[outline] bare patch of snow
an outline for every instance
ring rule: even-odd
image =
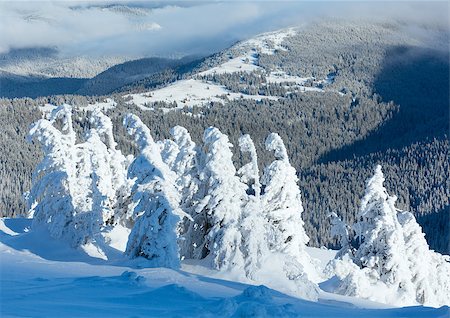
[[[118,250],[119,251],[123,252],[127,249],[126,248],[128,237],[130,233],[130,229],[120,225],[116,225],[111,231],[104,233],[103,236],[107,244],[112,247]]]
[[[275,32],[261,34],[255,38],[247,40],[238,44],[236,48],[245,50],[245,53],[228,61],[210,69],[200,73],[198,75],[202,76],[214,74],[219,74],[241,72],[251,72],[263,69],[258,65],[258,54],[264,54],[273,55],[278,50],[286,51],[286,49],[281,45],[285,38],[295,35],[295,31],[293,28]]]
[[[301,315],[308,317],[392,317],[396,316],[443,317],[448,313],[448,307],[432,308],[419,306],[404,308],[398,308],[348,296],[344,296],[320,291],[318,302],[306,301],[263,286],[251,286],[260,283],[254,281],[242,282],[234,281],[232,274],[222,273],[206,267],[199,260],[196,264],[184,262],[181,270],[173,270],[165,268],[147,268],[148,261],[141,258],[131,261],[121,257],[104,260],[90,256],[50,238],[45,232],[31,232],[13,236],[6,234],[31,223],[31,219],[9,219],[7,224],[0,218],[0,283],[3,291],[0,295],[2,305],[1,312],[2,316],[35,316],[37,307],[41,316],[73,316],[106,317],[140,316],[235,316],[292,317]],[[325,262],[334,252],[310,248],[307,252],[320,258]],[[279,285],[282,290],[288,288],[275,280],[278,278],[272,274],[274,285]],[[267,260],[268,268],[274,264]]]
[[[83,245],[82,244],[81,248],[85,253],[91,257],[100,259],[107,260],[108,259],[104,252],[98,247],[92,243],[88,243]]]

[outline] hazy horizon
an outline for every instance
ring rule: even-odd
[[[449,30],[448,11],[448,3],[444,1],[430,2],[361,2],[321,1],[316,2],[294,1],[233,1],[229,2],[217,1],[212,2],[198,1],[153,1],[149,2],[137,1],[1,1],[0,6],[0,27],[2,34],[0,41],[0,53],[6,53],[12,49],[35,48],[54,48],[62,55],[69,56],[87,55],[92,56],[127,56],[131,57],[154,56],[179,56],[193,54],[207,54],[218,51],[237,41],[265,32],[291,26],[300,26],[318,19],[328,18],[357,19],[374,19],[382,21],[396,20],[402,22],[408,32],[423,33],[423,37],[433,41],[434,35],[430,35],[430,30]]]

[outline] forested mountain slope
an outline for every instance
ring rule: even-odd
[[[115,124],[118,143],[123,151],[133,153],[134,149],[124,136],[121,124],[124,114],[132,110],[160,137],[168,138],[171,126],[180,125],[187,127],[197,142],[206,127],[213,125],[228,135],[235,146],[240,134],[251,133],[260,157],[260,165],[266,164],[270,155],[264,151],[263,142],[268,133],[275,131],[284,139],[292,164],[298,170],[303,197],[305,228],[313,246],[333,246],[337,243],[331,238],[327,216],[331,212],[337,212],[348,223],[354,222],[365,180],[370,175],[375,164],[382,163],[385,172],[387,189],[399,195],[399,206],[414,213],[423,227],[431,248],[449,254],[449,128],[449,68],[448,49],[443,51],[440,43],[430,44],[429,38],[448,39],[448,34],[439,30],[430,30],[428,39],[413,37],[401,23],[381,23],[328,21],[260,36],[238,44],[182,71],[157,73],[126,86],[126,91],[110,95],[117,104],[107,112]],[[104,99],[68,95],[34,99],[1,99],[0,104],[2,123],[1,134],[9,137],[1,140],[1,171],[0,213],[6,217],[26,212],[20,196],[28,189],[32,171],[41,154],[25,142],[28,125],[41,115],[39,106],[49,103],[57,105],[63,102],[84,106]],[[89,126],[81,109],[77,124],[80,132]],[[243,163],[243,156],[235,147],[234,156],[237,167]]]
[[[144,58],[126,62],[112,66],[92,77],[52,76],[45,74],[17,74],[17,70],[11,67],[5,69],[12,69],[13,72],[2,70],[2,62],[0,56],[0,97],[13,98],[30,97],[35,98],[45,96],[66,94],[89,95],[102,95],[109,94],[117,90],[125,90],[127,85],[147,79],[153,79],[154,82],[168,74],[172,75],[171,81],[176,80],[179,75],[189,71],[201,62],[201,58],[188,56],[180,59],[154,58]],[[85,66],[87,68],[91,67],[87,62]],[[69,64],[67,68],[75,67]],[[27,61],[32,64],[32,59]],[[37,62],[42,64],[42,59]]]

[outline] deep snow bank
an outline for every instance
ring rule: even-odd
[[[180,316],[187,317],[217,317],[240,316],[274,317],[342,317],[346,316],[363,317],[445,317],[448,313],[448,306],[437,309],[422,307],[392,308],[366,301],[322,292],[318,302],[311,302],[288,296],[275,290],[262,286],[257,286],[231,281],[226,275],[206,268],[199,264],[183,264],[182,270],[178,271],[162,268],[145,268],[146,260],[129,261],[123,258],[119,250],[112,248],[105,252],[108,260],[90,256],[83,250],[74,250],[48,237],[45,232],[39,233],[29,231],[30,219],[0,219],[0,243],[1,317],[43,317],[56,316],[75,317],[86,316],[121,317],[125,316],[166,317]],[[309,249],[311,255],[322,257],[322,262],[332,255],[323,250]],[[112,235],[116,243],[118,238]]]

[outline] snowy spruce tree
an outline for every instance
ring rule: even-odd
[[[249,135],[242,135],[239,140],[239,145],[242,153],[248,153],[250,157],[250,161],[239,169],[238,173],[241,177],[241,181],[247,185],[248,199],[244,207],[243,220],[241,223],[242,241],[242,248],[244,260],[246,276],[255,280],[258,271],[269,254],[268,241],[268,223],[263,213],[261,198],[261,185],[260,181],[257,154],[253,141]]]
[[[36,122],[31,129],[29,135],[30,140],[37,139],[40,143],[44,152],[44,159],[38,166],[35,173],[32,188],[28,197],[28,201],[30,208],[30,215],[34,216],[33,227],[35,228],[44,226],[48,229],[51,236],[57,239],[63,238],[76,248],[91,241],[100,233],[102,225],[102,215],[95,176],[93,172],[93,153],[94,149],[91,144],[87,142],[76,144],[76,135],[72,123],[72,108],[66,104],[55,109],[52,113],[49,120],[43,119]],[[61,126],[61,131],[54,126]]]
[[[450,258],[430,250],[420,226],[416,221],[412,213],[404,211],[399,211],[398,215],[398,219],[402,227],[405,246],[405,252],[404,259],[408,262],[411,273],[411,281],[414,286],[416,301],[420,304],[437,307],[445,305],[450,305]]]
[[[266,149],[274,152],[275,159],[270,165],[266,167],[263,175],[262,182],[264,193],[262,197],[263,212],[269,223],[269,234],[268,243],[270,251],[281,253],[287,255],[286,271],[288,276],[290,276],[294,279],[302,275],[307,274],[310,279],[317,280],[317,274],[311,259],[305,250],[306,245],[309,239],[304,229],[304,223],[301,216],[303,212],[300,190],[297,183],[298,179],[296,175],[296,170],[290,164],[285,146],[280,136],[275,133],[271,133],[266,140]]]
[[[205,225],[206,235],[204,242],[199,246],[196,247],[196,254],[204,256],[208,255],[212,258],[213,266],[217,269],[243,268],[243,256],[240,248],[242,238],[240,230],[240,222],[242,219],[242,212],[246,199],[246,187],[236,175],[236,170],[233,164],[231,146],[227,136],[214,127],[210,127],[205,130],[203,138],[206,150],[205,165],[201,175],[201,181],[205,187],[204,196],[197,206],[196,211],[200,216],[207,220],[207,224]]]
[[[415,304],[414,290],[411,280],[411,271],[405,258],[406,252],[402,227],[398,220],[395,206],[396,196],[389,196],[383,184],[384,178],[381,168],[378,164],[373,175],[367,182],[365,194],[361,201],[361,205],[356,222],[353,227],[356,239],[359,245],[352,260],[348,262],[337,262],[337,274],[343,280],[338,290],[341,293],[353,296],[357,296],[387,303],[394,303],[400,305]]]
[[[367,182],[365,194],[361,202],[361,206],[357,221],[354,226],[356,234],[356,238],[360,244],[355,254],[355,262],[362,268],[368,269],[370,274],[373,278],[397,289],[402,298],[407,299],[410,295],[412,286],[409,280],[411,276],[408,266],[404,258],[406,252],[405,247],[402,228],[397,218],[397,210],[395,206],[396,197],[389,196],[383,184],[384,178],[380,165],[378,165],[373,176]]]
[[[96,176],[97,187],[99,192],[103,197],[103,209],[102,218],[104,224],[113,226],[120,223],[129,227],[131,222],[131,215],[127,214],[132,183],[127,176],[127,170],[131,159],[125,157],[119,149],[113,135],[113,127],[111,119],[104,114],[98,109],[93,111],[90,121],[92,127],[88,133],[87,142],[91,143],[93,150],[93,171]]]
[[[148,128],[137,116],[130,114],[124,118],[124,124],[129,134],[133,136],[140,153],[130,165],[128,175],[136,181],[132,189],[134,206],[133,213],[135,214],[136,222],[129,237],[125,254],[132,258],[142,256],[152,261],[152,266],[161,267],[178,268],[180,263],[178,240],[178,225],[181,219],[186,215],[180,208],[180,195],[175,186],[176,176],[162,159],[160,149],[153,139]]]
[[[178,126],[174,126],[170,131],[175,144],[177,145],[178,152],[172,166],[172,170],[176,173],[176,186],[181,195],[180,205],[183,210],[191,216],[191,218],[184,218],[180,229],[181,236],[180,245],[180,253],[183,258],[194,258],[194,245],[201,245],[205,234],[200,227],[201,222],[196,218],[201,214],[195,213],[196,197],[200,185],[199,176],[200,168],[198,162],[199,152],[188,131],[184,127]]]
[[[29,141],[36,139],[40,144],[44,154],[44,158],[37,167],[33,175],[32,187],[28,196],[29,214],[33,219],[33,228],[41,226],[47,226],[51,236],[55,238],[60,238],[64,236],[70,236],[70,232],[74,230],[72,226],[74,206],[73,207],[71,188],[74,182],[72,170],[74,166],[72,152],[75,145],[76,136],[72,126],[71,109],[67,104],[54,110],[51,115],[50,120],[42,119],[36,122],[32,127],[28,136]],[[58,130],[53,124],[58,118],[62,118],[62,131]]]

